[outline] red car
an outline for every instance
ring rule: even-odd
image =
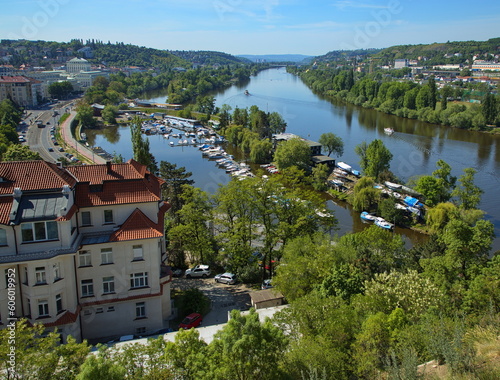
[[[192,313],[187,316],[184,319],[179,325],[179,329],[188,329],[193,328],[199,326],[202,322],[203,318],[201,314],[197,313]]]

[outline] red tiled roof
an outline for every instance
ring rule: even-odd
[[[10,214],[12,206],[13,196],[8,196],[10,197],[0,197],[0,224],[7,225],[9,224],[10,220]]]
[[[27,78],[23,76],[0,76],[0,83],[30,83],[30,79]]]
[[[92,192],[89,184],[78,184],[76,187],[76,203],[80,208],[85,207],[118,204],[150,202],[156,202],[160,200],[159,196],[152,192],[145,186],[144,181],[126,181],[108,182],[102,185],[103,186],[102,191]]]
[[[0,178],[3,180],[0,183],[0,195],[13,193],[14,188],[18,187],[23,191],[57,189],[61,189],[65,185],[72,187],[76,184],[76,181],[69,173],[53,164],[40,160],[35,161],[0,162]]]
[[[159,228],[158,224],[152,221],[140,210],[137,207],[134,211],[118,230],[113,233],[110,238],[111,242],[134,240],[162,237],[163,233]]]
[[[81,306],[79,305],[75,311],[74,313],[67,311],[62,314],[56,321],[49,323],[44,323],[45,328],[46,327],[52,327],[64,325],[73,323],[76,321],[79,314],[81,310]]]
[[[138,172],[133,166],[128,163],[122,164],[118,164],[110,163],[112,164],[100,165],[85,165],[68,167],[67,170],[73,174],[77,178],[79,182],[86,182],[92,184],[101,184],[106,181],[113,181],[131,179],[144,179],[144,175]]]

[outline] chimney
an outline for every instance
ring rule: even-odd
[[[106,161],[106,163],[107,171],[106,169],[107,174],[110,174],[112,171],[112,165],[111,161]]]
[[[13,196],[16,200],[17,199],[21,198],[22,194],[22,192],[21,188],[17,187],[15,187],[13,192]]]

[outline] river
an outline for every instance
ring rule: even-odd
[[[498,188],[500,184],[500,137],[473,131],[466,131],[397,117],[339,102],[332,102],[315,94],[297,77],[286,72],[285,68],[276,68],[263,71],[245,83],[212,93],[216,100],[216,105],[228,104],[232,107],[246,108],[255,105],[268,112],[278,111],[288,124],[287,131],[317,141],[322,133],[333,132],[342,138],[345,146],[342,160],[357,168],[359,160],[353,148],[362,141],[368,142],[380,138],[393,154],[391,169],[403,182],[416,175],[430,174],[435,170],[437,160],[442,159],[452,166],[452,174],[458,177],[464,168],[473,167],[478,171],[475,182],[484,192],[480,208],[487,212],[485,217],[494,224],[497,237],[494,242],[493,249],[500,250],[500,200]],[[219,185],[227,183],[230,178],[212,162],[202,158],[199,151],[192,147],[169,147],[168,141],[158,135],[149,136],[151,152],[159,162],[165,160],[184,166],[192,173],[197,186],[213,194]],[[132,157],[129,129],[124,126],[89,134],[89,139],[94,145],[102,147],[110,153],[119,152],[126,160]],[[339,221],[339,234],[364,229],[365,225],[361,223],[358,212],[353,212],[347,204],[328,202],[329,208],[333,209]],[[396,232],[403,234],[412,244],[422,240],[422,236],[412,231],[397,228]],[[158,92],[148,95],[149,100],[165,102],[166,93]],[[392,127],[396,132],[389,137],[382,131],[386,127]],[[249,95],[243,93],[248,89]]]

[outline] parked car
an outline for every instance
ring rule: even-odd
[[[48,150],[50,152],[54,152],[54,149],[51,147],[49,147]]]
[[[210,269],[208,265],[198,265],[193,268],[187,269],[185,272],[186,278],[192,278],[201,277],[205,278],[211,275]]]
[[[179,325],[179,329],[188,329],[193,328],[199,326],[202,322],[203,318],[201,314],[197,313],[192,313],[187,316],[184,319]]]
[[[219,274],[215,276],[215,281],[219,283],[223,283],[232,285],[236,283],[237,282],[236,275],[231,273],[222,273],[224,274]]]
[[[262,291],[263,290],[271,288],[273,288],[273,286],[271,282],[271,279],[268,279],[264,280],[261,286]]]

